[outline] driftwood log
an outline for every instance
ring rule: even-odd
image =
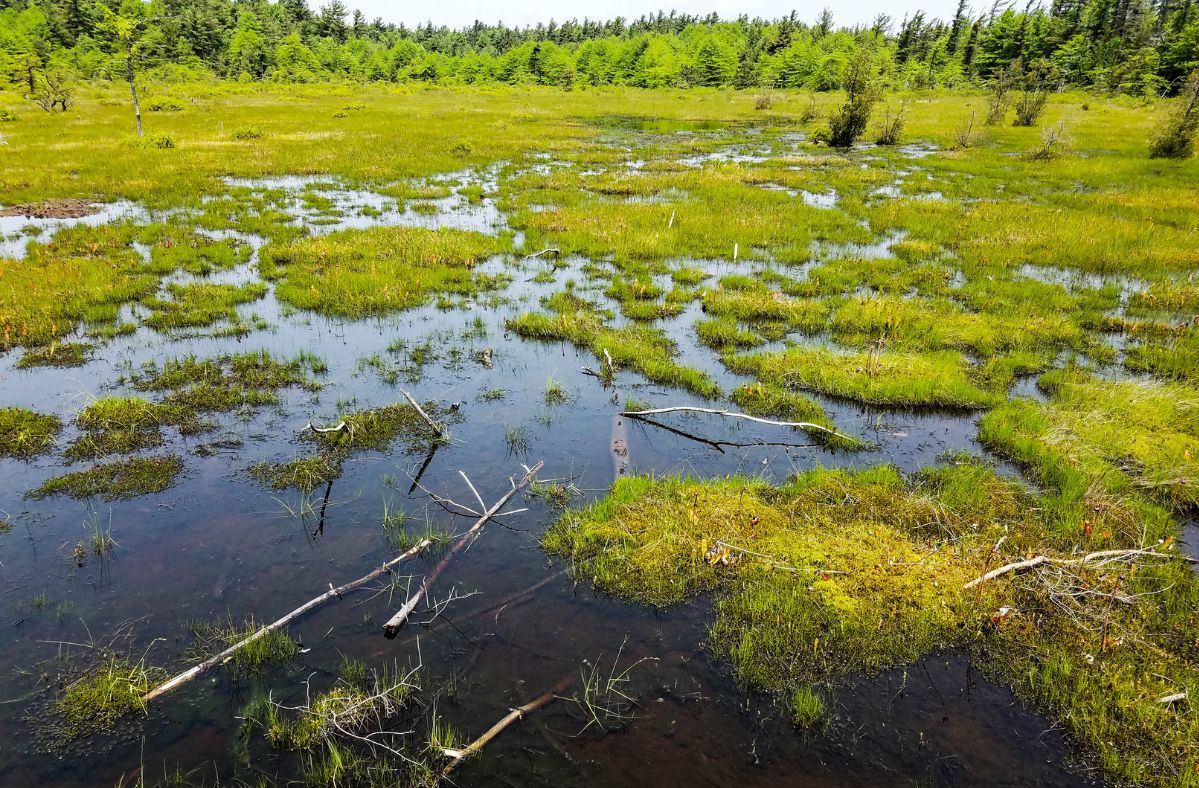
[[[409,550],[359,579],[335,588],[330,583],[330,590],[308,602],[272,623],[262,627],[249,636],[221,652],[164,682],[142,696],[142,701],[146,703],[166,694],[228,660],[240,649],[274,631],[282,628],[306,613],[334,598],[340,598],[381,576],[390,573],[393,568],[417,555],[431,544],[430,540],[424,539]]]
[[[725,417],[742,419],[771,426],[790,427],[808,430],[815,430],[847,439],[852,439],[825,426],[808,422],[796,422],[772,420],[753,416],[748,414],[731,411],[690,406],[675,406],[669,407],[648,409],[633,411],[622,411],[620,415],[628,417],[642,417],[675,412],[688,412],[701,413]]]

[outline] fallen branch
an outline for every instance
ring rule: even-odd
[[[1057,565],[1076,566],[1092,563],[1105,563],[1116,560],[1129,560],[1138,556],[1143,556],[1167,559],[1175,556],[1157,552],[1155,547],[1127,550],[1109,550],[1094,552],[1075,559],[1055,558],[1043,555],[1036,556],[1030,559],[1011,563],[993,570],[965,584],[962,589],[969,589],[1000,576],[1048,563]]]
[[[543,707],[555,699],[562,690],[574,679],[571,675],[561,680],[557,685],[531,701],[519,707],[515,708],[493,725],[483,734],[463,749],[444,748],[441,754],[450,759],[440,771],[440,777],[444,778],[463,761],[476,753],[509,726],[526,715]]]
[[[1180,692],[1165,696],[1156,701],[1161,704],[1172,704],[1187,699],[1188,695],[1187,691]]]
[[[526,255],[525,259],[533,259],[548,255],[554,257],[558,257],[561,253],[559,248],[548,248],[538,252]]]
[[[448,431],[444,425],[433,420],[422,408],[419,404],[407,391],[400,389],[402,394],[416,411],[428,424],[435,432],[440,439],[444,440],[448,440]]]
[[[282,628],[309,611],[334,598],[338,598],[391,571],[394,567],[418,554],[431,544],[430,540],[424,539],[409,550],[359,579],[334,589],[330,583],[330,590],[313,599],[274,622],[259,629],[251,635],[214,656],[159,685],[142,696],[142,702],[147,703],[171,691],[230,659],[237,651],[271,632]]]
[[[724,447],[737,448],[744,448],[768,446],[775,446],[789,448],[811,448],[820,444],[759,441],[742,442],[724,441],[714,441],[661,423],[647,417],[629,414],[628,418],[634,419],[639,423],[652,426],[665,431],[708,446],[723,454]]]
[[[434,582],[452,559],[483,527],[488,521],[492,519],[515,494],[531,482],[544,463],[540,461],[528,470],[519,482],[510,481],[511,489],[490,508],[486,510],[472,526],[450,549],[442,559],[425,578],[415,593],[411,595],[401,608],[384,626],[384,635],[390,639],[394,638]]]
[[[316,426],[310,421],[299,431],[303,432],[310,429],[312,432],[322,434],[340,432],[347,429],[347,423],[343,420],[334,426],[322,428]]]
[[[849,440],[853,439],[827,427],[809,422],[791,422],[766,419],[742,413],[731,411],[689,406],[676,406],[671,407],[648,409],[637,411],[622,411],[620,415],[628,417],[637,417],[676,412],[694,412],[743,419],[771,426],[789,427],[819,431]]]

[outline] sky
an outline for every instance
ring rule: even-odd
[[[510,0],[504,3],[486,2],[482,0],[456,0],[440,3],[422,3],[409,0],[343,0],[350,9],[359,8],[370,21],[380,16],[387,22],[401,23],[411,26],[428,22],[458,28],[470,25],[477,19],[490,23],[501,21],[509,25],[524,26],[554,20],[593,18],[605,20],[618,16],[634,19],[658,10],[705,15],[714,11],[724,18],[735,18],[743,14],[751,17],[776,18],[789,14],[793,8],[805,22],[813,22],[826,5],[832,10],[837,24],[847,26],[871,23],[879,13],[892,16],[894,32],[905,14],[923,10],[928,18],[951,19],[956,8],[956,0],[833,0],[797,5],[794,0],[667,0],[667,4],[655,5],[662,0],[572,0],[568,2],[545,0]],[[322,4],[324,0],[311,0],[314,7]]]

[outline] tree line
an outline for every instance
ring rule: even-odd
[[[164,79],[220,78],[295,83],[345,80],[447,84],[540,84],[568,89],[595,86],[843,89],[847,68],[863,45],[873,49],[885,81],[898,88],[956,87],[991,83],[1014,70],[1036,74],[1043,83],[1138,95],[1167,95],[1180,92],[1189,73],[1199,67],[1199,0],[1052,0],[1049,6],[1029,0],[1020,8],[1004,0],[979,10],[960,0],[953,19],[939,20],[918,12],[899,20],[880,15],[871,25],[838,26],[828,9],[809,21],[795,14],[772,20],[658,13],[631,20],[573,20],[520,27],[478,22],[461,30],[429,24],[412,28],[373,20],[335,0],[313,11],[304,0],[0,0],[0,81],[33,94],[40,81],[125,79],[131,66]]]

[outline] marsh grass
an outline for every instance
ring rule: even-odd
[[[56,704],[64,719],[64,731],[69,738],[77,738],[112,729],[122,718],[147,712],[142,696],[166,676],[164,672],[147,666],[143,661],[132,663],[118,657],[112,657],[66,686]]]
[[[326,485],[330,481],[340,477],[343,468],[337,459],[322,454],[315,456],[298,458],[284,462],[258,462],[249,467],[249,475],[255,480],[267,485],[274,490],[294,488],[306,494]]]
[[[50,450],[54,447],[57,435],[62,430],[62,421],[57,416],[39,413],[25,408],[6,407],[0,409],[0,456],[27,459]]]
[[[385,227],[365,230],[347,230],[312,239],[298,240],[289,245],[273,245],[262,250],[259,268],[264,277],[278,280],[276,296],[285,303],[326,314],[358,318],[409,309],[420,305],[435,295],[449,294],[472,296],[500,285],[500,280],[471,272],[476,263],[506,249],[506,241],[477,233],[447,229],[431,230],[403,227]]]
[[[237,650],[225,664],[235,678],[246,676],[263,676],[269,670],[279,665],[287,664],[296,658],[300,652],[299,644],[285,631],[273,630]],[[194,642],[191,652],[196,661],[202,661],[245,639],[259,630],[262,625],[251,617],[241,624],[236,622],[230,617],[223,619],[193,622],[187,626]]]
[[[21,369],[28,369],[40,367],[74,367],[81,366],[87,363],[92,346],[87,344],[79,343],[63,343],[53,342],[45,347],[34,348],[26,351],[17,363],[17,367]]]
[[[1001,397],[973,383],[970,367],[959,354],[950,352],[912,354],[900,353],[859,353],[795,346],[783,351],[753,354],[725,354],[724,361],[730,369],[741,374],[757,376],[760,380],[781,388],[808,390],[870,404],[956,408],[984,408],[997,404]]]
[[[161,492],[169,488],[183,470],[183,460],[177,456],[167,455],[142,458],[135,458],[94,466],[88,470],[74,472],[50,479],[28,494],[31,498],[43,498],[56,495],[66,495],[76,498],[99,497],[107,501],[132,498]]]
[[[172,300],[152,299],[145,302],[152,312],[142,323],[161,332],[176,328],[209,326],[219,321],[235,322],[238,318],[236,306],[261,299],[267,293],[267,287],[259,282],[239,286],[223,284],[198,283],[185,285],[172,284],[167,287]]]

